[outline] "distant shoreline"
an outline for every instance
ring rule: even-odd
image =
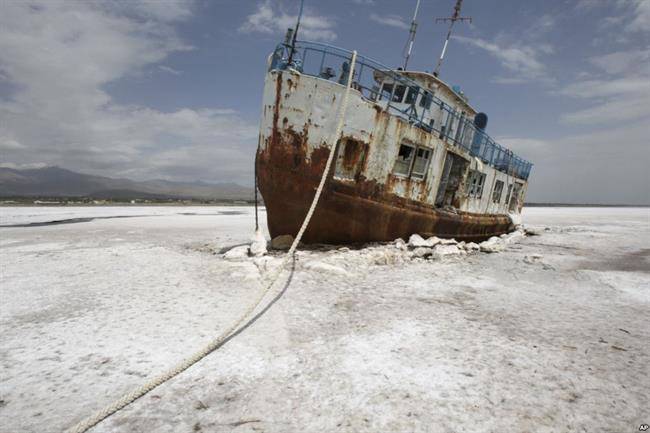
[[[0,207],[150,207],[158,207],[162,206],[169,207],[208,206],[254,206],[253,202],[175,202],[171,203],[167,202],[138,202],[134,203],[124,202],[98,203],[90,203],[74,202],[62,203],[46,202],[38,203],[20,202],[0,201]],[[263,206],[262,202],[259,206]]]
[[[75,201],[68,198],[64,199],[53,198],[16,198],[4,199],[0,198],[0,207],[70,207],[74,206],[83,207],[153,206],[167,206],[171,207],[190,206],[254,206],[254,202],[249,200],[220,200],[210,201],[188,200],[162,201],[137,201],[133,202],[119,201],[94,202],[88,201]],[[610,204],[568,203],[526,203],[523,207],[569,207],[592,208],[650,208],[650,204]],[[264,206],[263,201],[258,204]]]
[[[610,208],[619,207],[642,208],[646,208],[650,207],[650,204],[585,204],[563,203],[525,203],[523,208],[528,207],[601,207]]]

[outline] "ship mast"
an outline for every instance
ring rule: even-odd
[[[409,35],[406,46],[405,54],[405,58],[403,68],[406,71],[408,63],[410,57],[415,39],[417,28],[417,24],[416,20],[421,0],[417,0],[415,10],[411,24]]]
[[[472,22],[472,17],[461,17],[460,12],[463,0],[457,0],[454,9],[454,11],[451,17],[441,18],[436,18],[436,23],[441,22],[448,22],[450,23],[446,39],[440,56],[434,71],[434,76],[438,76],[451,35],[454,24],[458,21],[465,21]]]
[[[302,17],[304,4],[304,0],[301,0],[300,4],[300,8],[295,29],[292,36],[291,45],[288,61],[288,64],[291,65],[295,51],[295,47],[297,38],[298,31],[300,26],[301,19]]]

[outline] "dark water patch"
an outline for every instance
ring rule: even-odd
[[[642,250],[635,251],[621,255],[613,256],[601,261],[590,261],[579,264],[579,268],[582,269],[600,271],[612,271],[635,272],[650,273],[650,249],[640,249]]]
[[[93,217],[81,217],[48,221],[16,224],[0,225],[0,228],[20,228],[37,227],[79,223],[90,222],[96,220],[128,218],[153,217],[170,216],[178,215],[187,216],[205,216],[238,215],[242,215],[246,212],[236,211],[224,211],[216,213],[192,213],[188,212],[184,213],[168,214],[164,215],[156,214],[132,215],[103,216]]]
[[[224,254],[234,248],[246,245],[250,245],[250,243],[239,243],[241,244],[236,244],[222,247],[217,250],[217,254]]]
[[[44,222],[38,222],[18,224],[8,225],[0,225],[0,228],[17,228],[36,227],[57,225],[70,224],[89,222],[95,220],[107,219],[128,218],[140,217],[153,216],[157,215],[133,215],[131,216],[116,216],[94,217],[84,217],[65,219],[48,221]]]

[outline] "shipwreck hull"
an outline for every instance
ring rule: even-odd
[[[302,239],[306,243],[345,244],[390,241],[416,234],[470,241],[480,241],[509,232],[513,228],[509,213],[520,213],[527,182],[495,167],[494,161],[488,163],[470,153],[470,148],[451,139],[454,128],[445,128],[446,135],[436,131],[429,131],[387,109],[384,102],[371,99],[357,88],[351,90],[341,136],[337,144],[333,138],[345,86],[333,81],[303,74],[292,70],[278,70],[270,68],[265,81],[262,115],[256,163],[257,184],[266,205],[268,227],[272,237],[288,234],[295,236],[306,216],[325,168],[330,149],[336,153],[316,210]],[[410,163],[406,172],[397,169],[399,156],[405,147],[427,159],[416,171],[416,163]],[[482,192],[470,192],[470,173],[482,175]]]
[[[394,240],[398,238],[408,239],[410,235],[417,233],[425,237],[434,236],[468,241],[480,241],[512,231],[512,224],[509,217],[504,215],[484,215],[461,212],[456,213],[435,208],[387,193],[382,184],[361,180],[353,184],[339,181],[333,178],[333,168],[328,175],[327,181],[316,210],[302,239],[306,243],[344,244]],[[300,136],[276,132],[268,146],[257,154],[258,186],[266,204],[268,228],[272,237],[285,234],[296,235],[306,215],[325,167],[329,149],[324,147],[313,152],[310,159],[305,158],[306,149]]]

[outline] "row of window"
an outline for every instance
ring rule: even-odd
[[[428,168],[432,153],[430,149],[423,147],[406,144],[401,144],[399,150],[398,155],[393,168],[393,173],[400,176],[407,177],[418,180],[424,179]],[[470,170],[467,180],[466,187],[466,191],[469,197],[480,199],[482,197],[486,178],[486,174],[476,170]],[[504,187],[504,182],[500,180],[496,180],[494,188],[492,192],[492,203],[500,203]],[[512,189],[512,185],[508,185],[508,189],[505,203],[509,202]]]
[[[466,189],[468,196],[471,197],[480,199],[482,197],[486,176],[487,175],[476,170],[470,170],[468,177]],[[501,199],[504,187],[504,182],[500,180],[496,180],[492,194],[492,203],[501,203]],[[507,191],[505,203],[509,202],[512,190],[512,184],[510,184]]]
[[[460,112],[460,118],[455,110],[452,112],[448,109],[444,109],[442,100],[440,101],[439,112],[435,113],[431,112],[427,117],[427,121],[430,127],[438,130],[442,133],[451,138],[457,143],[462,145],[467,148],[473,143],[474,132],[472,128],[466,128],[467,124],[464,112]],[[433,94],[428,91],[424,91],[420,94],[420,87],[416,86],[406,86],[401,84],[383,83],[379,95],[379,100],[383,95],[387,95],[391,102],[415,105],[419,98],[419,106],[426,110],[430,110],[433,100]],[[439,121],[439,126],[434,125]]]
[[[407,86],[403,85],[396,85],[395,88],[393,83],[384,83],[382,86],[382,94],[392,95],[391,102],[400,103],[411,104],[415,103],[420,92],[420,88],[416,86],[408,87],[408,93],[407,90]],[[424,91],[418,105],[427,109],[430,108],[433,100],[433,96],[429,91]]]

